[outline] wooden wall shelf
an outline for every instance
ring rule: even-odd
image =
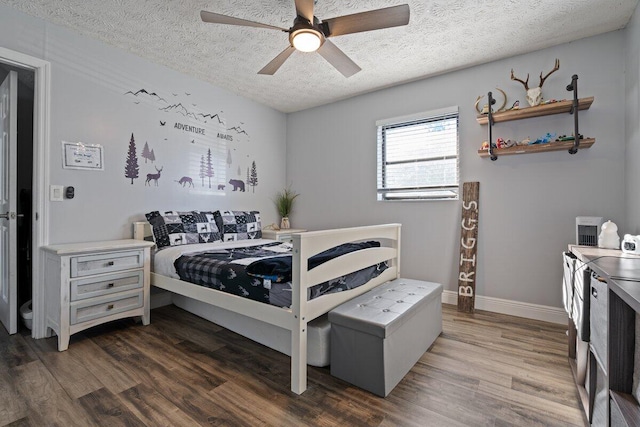
[[[532,107],[493,113],[492,115],[494,123],[510,121],[557,114],[567,113],[571,111],[573,100],[566,100],[553,103]],[[589,109],[594,100],[594,97],[587,97],[578,100],[578,110],[584,110]],[[482,115],[477,117],[477,122],[482,125],[488,124],[488,115]]]
[[[494,148],[493,150],[494,154],[499,156],[520,154],[535,153],[554,151],[560,151],[567,150],[573,147],[574,141],[570,139],[570,141],[555,142],[522,146],[515,146],[507,148]],[[586,138],[580,140],[579,148],[583,149],[591,147],[595,142],[595,138]],[[489,150],[478,150],[478,155],[481,157],[489,157],[490,155]]]

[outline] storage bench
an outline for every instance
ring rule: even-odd
[[[397,279],[379,286],[341,305],[328,313],[331,324],[331,374],[350,383],[383,397],[389,394],[433,343],[442,330],[441,284],[409,279]]]

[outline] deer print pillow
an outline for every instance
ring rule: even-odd
[[[259,211],[215,211],[214,215],[218,228],[222,234],[223,241],[234,241],[252,239],[258,239],[262,238],[261,224],[261,220]]]
[[[152,227],[154,240],[158,249],[171,246],[200,243],[206,243],[222,241],[220,233],[217,226],[212,212],[187,212],[169,211],[162,213],[158,211],[154,211],[145,215]]]

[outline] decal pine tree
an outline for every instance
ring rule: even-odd
[[[208,183],[209,181],[209,188],[211,188],[211,177],[215,176],[214,175],[214,172],[212,166],[212,160],[211,149],[208,149],[207,154],[206,164],[205,175],[209,178]]]
[[[150,152],[148,159],[153,163],[156,160],[154,151],[153,148]]]
[[[226,162],[227,162],[228,167],[231,167],[232,163],[232,158],[230,149],[228,149],[228,153]]]
[[[257,171],[255,160],[252,162],[250,178],[249,176],[248,178],[248,184],[253,187],[253,193],[255,193],[255,186],[259,185],[258,184],[258,180]]]
[[[200,172],[199,177],[200,177],[202,181],[202,185],[204,188],[204,179],[206,176],[206,167],[205,158],[203,154],[201,157],[200,168]]]
[[[151,160],[151,153],[149,149],[148,142],[145,142],[145,144],[142,151],[141,156],[142,157],[145,159],[145,163],[147,163],[147,160]]]
[[[138,158],[136,154],[136,149],[134,137],[133,133],[132,133],[127,156],[125,168],[125,177],[131,179],[131,183],[133,186],[133,180],[139,177],[139,173]]]

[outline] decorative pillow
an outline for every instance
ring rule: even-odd
[[[158,211],[154,211],[145,215],[152,228],[154,240],[158,249],[170,246],[198,243],[205,243],[221,241],[221,236],[217,226],[212,212],[185,212],[169,211],[162,213]]]
[[[261,223],[260,215],[259,211],[215,211],[214,215],[216,223],[222,235],[223,241],[232,241],[262,238]]]

